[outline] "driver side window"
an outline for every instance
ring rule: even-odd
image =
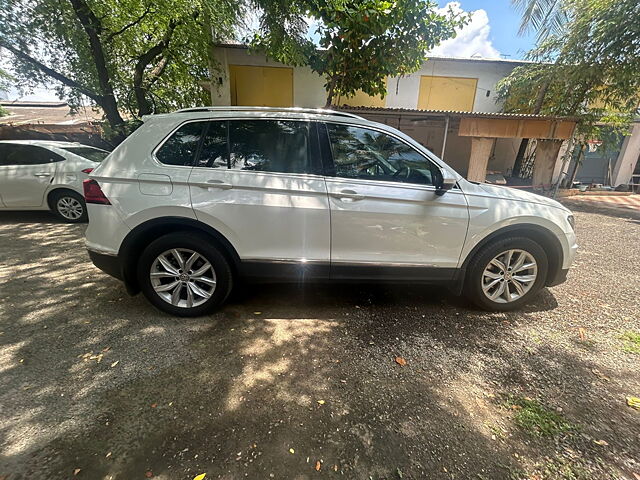
[[[327,124],[335,168],[335,175],[338,177],[420,184],[425,185],[435,185],[439,169],[430,161],[412,147],[389,135],[375,130],[339,124]]]

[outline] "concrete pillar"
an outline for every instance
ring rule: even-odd
[[[471,139],[471,150],[467,178],[467,180],[484,183],[486,176],[488,161],[492,151],[495,140],[495,138],[473,137]]]
[[[617,159],[613,169],[612,180],[612,184],[614,187],[622,184],[628,184],[630,180],[640,156],[640,123],[634,123],[631,135],[625,138],[621,151]]]
[[[532,184],[535,189],[540,189],[545,190],[550,188],[553,182],[553,176],[562,143],[562,140],[556,140],[538,139],[536,143],[535,159],[534,163]]]

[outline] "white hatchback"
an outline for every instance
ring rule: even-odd
[[[0,141],[0,210],[51,210],[64,221],[74,223],[87,221],[86,208],[82,193],[82,181],[88,178],[88,174],[110,153],[101,149],[73,142],[37,140],[15,140],[11,141]]]
[[[544,287],[563,283],[577,249],[571,212],[554,200],[508,188],[468,182],[429,151],[399,130],[346,113],[323,110],[216,107],[184,110],[173,114],[151,116],[84,180],[90,220],[86,245],[96,266],[124,281],[131,295],[141,290],[153,305],[169,313],[184,316],[203,315],[224,302],[237,278],[259,281],[354,281],[416,282],[445,284],[485,309],[507,310],[519,307]]]

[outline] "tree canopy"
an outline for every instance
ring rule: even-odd
[[[319,37],[319,48],[297,31],[289,35],[283,34],[289,41],[285,48],[272,38],[258,35],[254,39],[254,45],[265,50],[268,55],[286,63],[307,64],[317,73],[326,78],[327,106],[338,96],[353,96],[359,89],[370,95],[386,95],[386,77],[405,75],[419,69],[428,52],[442,41],[455,36],[455,29],[469,20],[466,14],[456,14],[451,10],[446,13],[439,13],[436,3],[428,0],[303,0],[297,7],[297,11],[314,20],[317,26],[316,33]]]
[[[635,114],[640,103],[640,40],[640,3],[636,0],[564,0],[563,7],[567,13],[568,20],[559,33],[551,32],[527,57],[536,63],[522,65],[500,82],[498,89],[499,97],[505,100],[505,109],[509,111],[558,115],[578,115],[582,117],[582,123],[588,126],[600,121],[615,123],[625,123]]]

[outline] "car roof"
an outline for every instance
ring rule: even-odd
[[[10,144],[29,145],[45,147],[57,147],[61,148],[66,147],[82,147],[97,148],[91,146],[82,144],[78,142],[59,141],[47,140],[0,140],[0,143],[5,144],[7,143]]]
[[[278,107],[235,106],[215,106],[211,107],[197,107],[179,110],[173,113],[149,115],[143,117],[143,121],[161,119],[174,119],[181,118],[186,120],[190,119],[223,118],[233,117],[238,118],[274,118],[287,119],[285,118],[298,119],[303,118],[308,120],[312,119],[342,121],[348,120],[360,123],[375,123],[352,113],[318,108]]]

